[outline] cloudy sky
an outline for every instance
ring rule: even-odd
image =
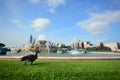
[[[119,38],[120,32],[120,0],[0,0],[0,42],[4,43],[8,46],[16,46],[25,44],[29,41],[29,37],[31,33],[34,37],[38,38],[39,35],[45,35],[46,39],[52,41],[56,42],[60,42],[68,44],[72,42],[74,37],[78,40],[87,41],[91,41],[94,45],[98,40],[106,42],[113,42],[115,41],[120,42],[120,36]]]

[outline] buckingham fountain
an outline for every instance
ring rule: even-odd
[[[82,58],[90,58],[90,59],[94,57],[95,58],[102,58],[100,57],[105,58],[111,58],[109,59],[113,58],[120,57],[120,54],[110,53],[112,52],[105,54],[107,53],[98,53],[88,52],[87,50],[83,49],[78,49],[76,43],[74,42],[76,42],[74,38],[73,45],[72,49],[71,47],[68,48],[67,46],[67,48],[63,45],[59,43],[54,43],[50,41],[47,41],[45,37],[46,36],[40,35],[38,39],[37,39],[31,43],[27,44],[24,48],[20,49],[16,49],[16,48],[11,51],[12,52],[7,52],[7,56],[22,56],[30,54],[31,52],[33,53],[37,50],[39,50],[39,54],[37,54],[41,57],[48,58],[46,57],[51,57],[51,58],[55,57],[59,58],[57,57],[61,58],[59,59],[63,58],[65,59],[69,57],[71,59],[75,58],[73,57]]]
[[[75,38],[73,42],[73,47],[74,48],[70,47],[69,48],[64,45],[60,43],[56,43],[49,41],[47,41],[44,35],[39,35],[39,36],[36,40],[32,38],[34,37],[30,36],[30,43],[24,46],[26,47],[22,48],[14,48],[13,47],[12,52],[17,53],[21,53],[21,52],[25,53],[34,52],[36,51],[36,49],[41,53],[53,53],[64,54],[68,53],[73,55],[83,53],[81,54],[86,53],[88,52],[83,49],[81,49],[77,50],[77,47],[75,46],[77,46],[75,42]]]

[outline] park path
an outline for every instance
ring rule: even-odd
[[[120,57],[38,57],[38,60],[120,60]],[[0,60],[20,60],[21,56],[0,56]]]

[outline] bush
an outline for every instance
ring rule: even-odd
[[[88,51],[110,51],[112,50],[108,47],[90,47],[92,48],[87,48]]]

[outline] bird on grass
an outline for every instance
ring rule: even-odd
[[[24,55],[21,59],[21,61],[25,61],[25,66],[27,61],[28,63],[28,61],[32,63],[31,64],[38,58],[38,52],[37,50],[35,54],[36,55],[32,54],[25,56]]]

